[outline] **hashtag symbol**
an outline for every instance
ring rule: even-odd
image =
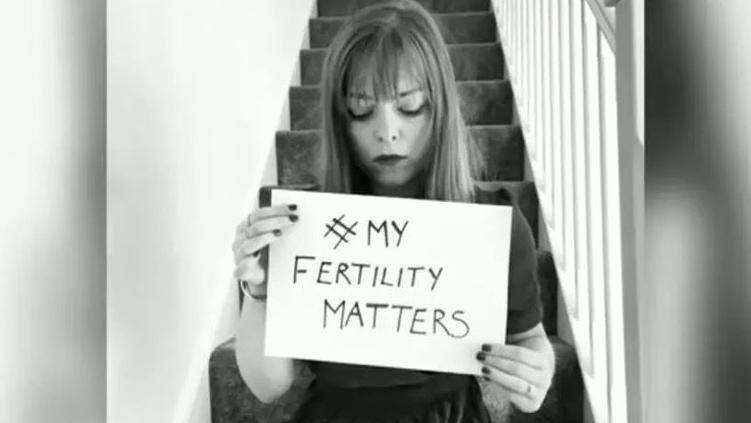
[[[340,238],[335,245],[334,248],[335,250],[341,242],[349,242],[346,237],[349,235],[356,235],[353,229],[357,224],[359,222],[355,222],[349,226],[342,222],[345,216],[344,214],[337,218],[332,218],[332,224],[325,224],[328,229],[324,235],[324,238],[328,236],[331,232]],[[343,230],[341,234],[337,229]]]

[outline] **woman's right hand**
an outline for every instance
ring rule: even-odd
[[[233,243],[234,258],[236,267],[234,273],[235,279],[247,281],[252,294],[262,296],[266,293],[265,279],[266,271],[266,263],[261,263],[261,250],[268,245],[283,235],[284,231],[298,220],[298,216],[296,212],[297,206],[293,204],[281,204],[273,206],[259,208],[255,210],[237,226],[235,239]]]

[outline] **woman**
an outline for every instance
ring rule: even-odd
[[[462,119],[455,80],[448,51],[430,14],[414,2],[407,0],[372,6],[354,15],[340,30],[329,48],[322,75],[323,140],[324,162],[322,179],[324,191],[467,202],[499,202],[487,193],[475,189],[474,181],[482,172],[477,152]],[[249,298],[242,310],[237,339],[237,359],[242,376],[254,394],[262,401],[272,401],[290,389],[299,366],[308,366],[316,377],[297,415],[297,421],[344,421],[490,422],[476,377],[472,376],[323,362],[306,362],[264,356],[265,286],[259,251],[279,237],[297,220],[296,205],[280,205],[257,209],[239,226],[235,246],[236,274]],[[550,385],[554,367],[554,353],[542,327],[539,291],[535,278],[535,256],[531,232],[520,212],[514,207],[509,277],[507,344],[485,344],[475,357],[483,363],[483,378],[499,386],[502,396],[524,412],[538,410]]]

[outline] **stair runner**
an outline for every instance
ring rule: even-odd
[[[490,10],[490,0],[417,0],[434,15],[448,44],[460,93],[462,112],[472,134],[478,142],[487,161],[487,170],[482,183],[489,190],[507,189],[513,196],[538,239],[538,203],[534,182],[523,181],[524,146],[520,126],[512,124],[513,108],[513,95],[510,84],[504,77],[502,47],[497,41],[494,15]],[[309,20],[310,49],[302,50],[300,56],[302,86],[289,88],[291,130],[277,132],[276,149],[279,185],[291,185],[317,183],[314,170],[321,165],[316,160],[321,141],[319,131],[320,103],[318,86],[325,49],[348,15],[379,0],[317,0],[318,17]],[[553,383],[540,410],[533,414],[513,413],[511,422],[582,422],[583,388],[578,362],[574,348],[556,336],[557,278],[550,251],[538,250],[538,276],[544,308],[544,325],[554,347],[556,355],[556,372]],[[271,404],[263,404],[255,398],[241,379],[236,363],[233,338],[218,346],[212,353],[209,366],[212,423],[279,422],[290,417],[301,400],[312,375],[306,374],[280,399]],[[495,422],[499,413],[493,400],[493,387],[483,382],[481,386]]]

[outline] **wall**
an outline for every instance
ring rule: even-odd
[[[0,73],[0,284],[0,422],[26,422],[74,421],[80,423],[105,421],[105,232],[105,74],[105,3],[97,0],[28,0],[0,3],[0,47],[2,67]]]
[[[233,328],[225,323],[234,319],[231,245],[235,226],[251,208],[279,121],[313,2],[309,0],[240,1],[170,0],[161,1],[109,1],[107,12],[107,114],[107,157],[108,205],[107,239],[108,422],[207,421],[206,368],[211,350],[219,340],[231,336]]]

